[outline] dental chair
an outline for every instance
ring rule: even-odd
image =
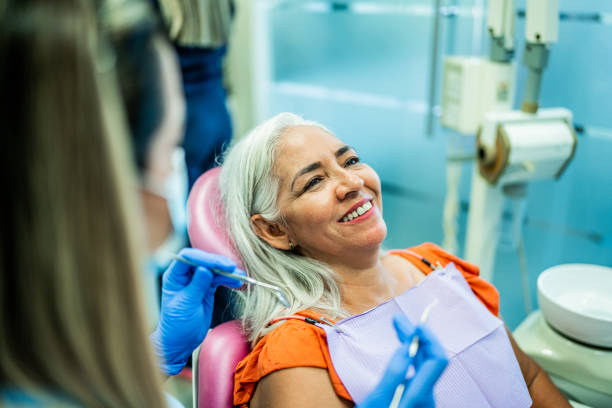
[[[249,353],[250,348],[239,321],[233,320],[222,324],[210,330],[200,347],[193,354],[193,395],[194,407],[201,408],[228,408],[233,407],[234,374],[237,364]],[[232,248],[224,222],[224,217],[218,184],[220,167],[216,167],[201,175],[195,183],[190,193],[187,204],[189,217],[188,232],[192,247],[226,256],[236,262],[238,266],[242,269],[241,261]]]

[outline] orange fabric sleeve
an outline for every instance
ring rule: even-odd
[[[234,396],[234,406],[248,407],[258,381],[265,376],[275,371],[287,368],[298,367],[316,367],[328,370],[333,387],[337,395],[352,402],[352,400],[333,367],[326,339],[326,334],[324,330],[311,324],[297,320],[287,320],[265,336],[259,341],[249,355],[238,364],[235,375]],[[302,311],[299,315],[315,318],[319,315],[309,311]]]
[[[443,267],[452,262],[462,274],[471,288],[476,297],[482,302],[493,315],[498,316],[499,312],[499,294],[496,288],[490,283],[484,280],[479,277],[479,267],[471,263],[461,259],[445,251],[438,246],[429,242],[422,244],[408,249],[425,258],[435,266],[438,261]],[[389,253],[399,255],[413,263],[416,266],[425,274],[429,274],[432,270],[427,266],[405,250],[394,250]]]
[[[296,320],[287,320],[260,340],[250,354],[238,364],[235,375],[234,396],[234,405],[242,408],[248,407],[258,381],[268,374],[281,369],[296,367],[315,367],[327,369],[333,386],[339,397],[352,401],[351,397],[338,376],[332,364],[324,330],[308,323]],[[462,274],[476,296],[487,308],[490,312],[497,316],[499,311],[499,294],[493,285],[479,278],[479,268],[475,265],[465,261],[443,250],[433,243],[426,243],[408,249],[431,261],[434,266],[438,261],[443,267],[452,261]],[[405,250],[394,250],[389,253],[401,256],[412,263],[424,273],[429,274],[432,270]],[[304,311],[297,314],[315,318],[319,315],[309,311]]]

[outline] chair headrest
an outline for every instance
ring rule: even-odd
[[[202,174],[195,182],[188,197],[187,208],[189,216],[188,232],[192,247],[223,255],[236,262],[239,268],[243,268],[241,260],[231,245],[226,225],[224,212],[218,182],[221,167],[215,167]]]
[[[237,365],[250,351],[249,343],[238,320],[232,320],[224,323],[212,329],[204,340],[200,348],[197,365],[197,399],[199,408],[228,408],[233,407],[234,374]]]

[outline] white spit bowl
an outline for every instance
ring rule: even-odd
[[[612,268],[602,266],[586,264],[564,264],[549,268],[542,272],[537,280],[539,305],[546,320],[551,326],[569,337],[584,343],[601,347],[612,348]]]

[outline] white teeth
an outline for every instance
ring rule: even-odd
[[[361,206],[359,207],[355,210],[342,218],[342,222],[347,222],[352,220],[362,215],[371,209],[373,206],[372,202],[368,201]]]

